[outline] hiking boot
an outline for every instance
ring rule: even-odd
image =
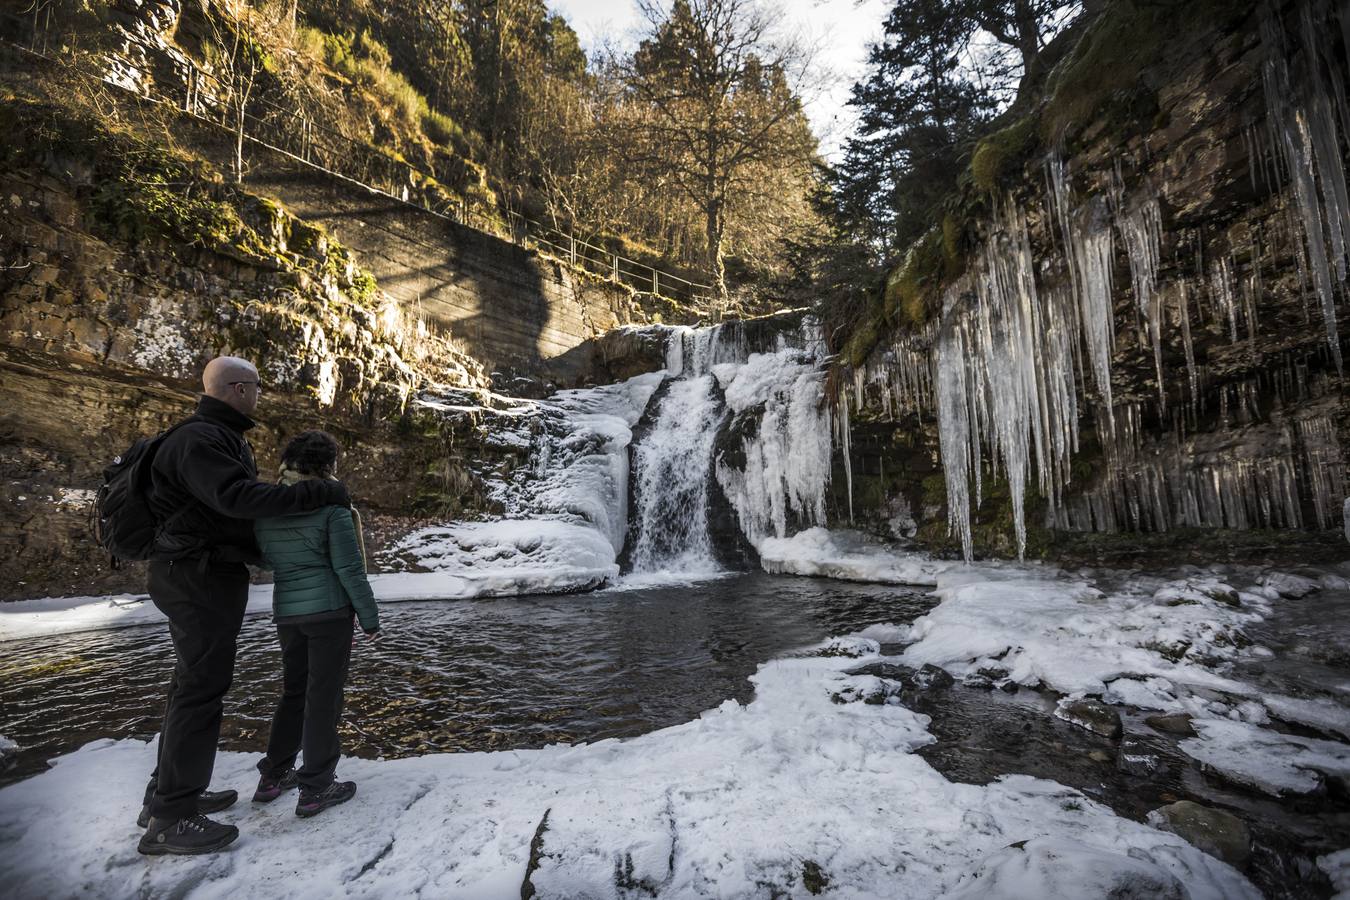
[[[256,789],[252,799],[256,803],[269,803],[277,798],[283,793],[296,788],[298,784],[296,769],[289,768],[279,776],[261,775]]]
[[[335,782],[320,790],[314,791],[302,787],[296,809],[296,815],[300,817],[311,817],[330,807],[345,803],[356,794],[356,786],[354,782]]]
[[[139,841],[138,852],[148,855],[160,855],[169,854],[190,855],[210,853],[224,849],[240,835],[237,827],[213,821],[204,815],[198,814],[177,820],[156,818],[152,817],[145,833]]]
[[[215,791],[205,790],[198,795],[198,813],[204,815],[222,811],[232,806],[238,800],[238,793],[234,790]],[[148,827],[151,819],[149,798],[143,805],[137,819],[137,826],[143,828]]]

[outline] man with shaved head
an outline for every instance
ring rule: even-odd
[[[140,825],[147,828],[137,849],[149,855],[209,853],[224,848],[238,836],[238,828],[213,821],[204,814],[227,808],[237,800],[236,791],[208,791],[220,729],[224,696],[232,681],[236,643],[248,597],[249,574],[245,563],[260,561],[252,520],[309,511],[331,505],[351,505],[345,487],[333,480],[305,480],[289,487],[261,482],[245,433],[256,424],[251,418],[263,388],[255,365],[238,357],[220,357],[209,361],[202,375],[204,391],[194,414],[167,434],[154,457],[148,499],[159,525],[149,567],[148,589],[153,603],[168,618],[176,657],[159,745],[156,769],[147,788]]]

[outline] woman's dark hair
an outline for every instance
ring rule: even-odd
[[[306,475],[327,476],[333,472],[339,449],[336,440],[329,434],[320,430],[312,430],[301,433],[293,438],[286,446],[281,455],[281,462],[288,467]]]

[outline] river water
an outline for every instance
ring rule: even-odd
[[[387,635],[376,647],[359,641],[353,651],[343,728],[344,753],[365,757],[398,757],[434,752],[516,749],[630,736],[685,722],[731,698],[747,703],[754,693],[748,677],[768,659],[877,622],[909,622],[934,604],[922,589],[811,580],[757,573],[636,590],[612,589],[589,594],[386,604],[380,612]],[[0,666],[0,732],[23,747],[16,766],[3,776],[8,781],[45,769],[45,760],[98,738],[157,733],[173,658],[166,627],[151,626],[64,635],[7,645]],[[226,702],[222,746],[237,750],[262,750],[279,689],[280,655],[269,616],[248,618],[240,637],[235,681]]]

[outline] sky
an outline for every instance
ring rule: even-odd
[[[885,0],[768,0],[784,11],[784,27],[800,34],[804,41],[817,48],[817,59],[827,78],[817,96],[806,98],[806,111],[827,158],[835,159],[855,120],[852,110],[846,106],[852,85],[865,71],[868,45],[880,39],[883,21],[891,4]],[[578,34],[588,52],[607,41],[615,43],[622,49],[630,49],[636,45],[645,23],[634,0],[548,0],[550,8],[564,16]]]

